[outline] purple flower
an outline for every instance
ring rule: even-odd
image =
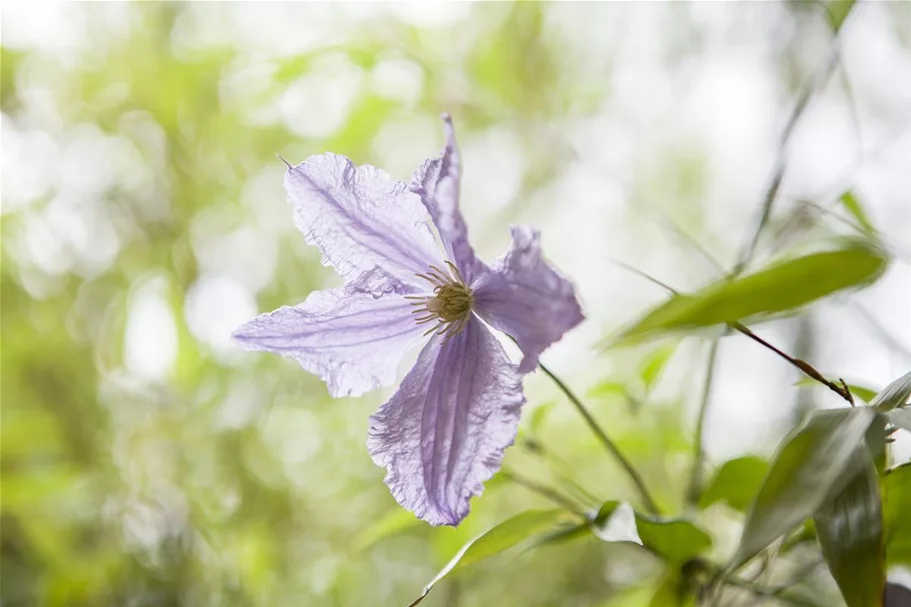
[[[296,224],[308,241],[321,249],[324,264],[336,268],[346,286],[313,293],[301,304],[261,315],[238,329],[233,336],[249,349],[273,351],[295,359],[304,369],[321,376],[333,396],[356,395],[395,382],[398,361],[423,337],[431,336],[396,393],[370,420],[368,448],[373,460],[388,471],[385,480],[397,502],[432,525],[456,525],[468,514],[470,499],[500,467],[505,448],[513,443],[524,398],[520,375],[536,368],[539,354],[584,319],[571,284],[541,258],[538,232],[525,226],[512,228],[512,247],[490,267],[476,257],[467,237],[467,229],[458,207],[461,165],[450,119],[444,115],[447,142],[441,156],[425,161],[407,186],[370,165],[358,167],[345,157],[327,153],[312,157],[287,171],[285,182]],[[513,365],[488,325],[513,337],[524,354],[520,366]]]

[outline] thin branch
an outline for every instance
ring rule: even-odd
[[[622,454],[616,445],[608,436],[581,401],[564,382],[560,379],[543,364],[539,364],[540,369],[549,377],[566,396],[583,418],[589,427],[606,449],[619,463],[636,486],[645,507],[651,514],[659,514],[659,510],[646,486],[642,477],[627,458]]]
[[[564,461],[537,440],[530,440],[526,439],[519,444],[521,448],[531,455],[540,459],[547,467],[557,480],[564,484],[567,491],[585,505],[600,505],[604,500],[594,495],[574,480],[567,474],[568,466]]]
[[[500,473],[501,476],[517,484],[582,517],[587,517],[587,512],[572,500],[562,494],[557,490],[517,474],[504,468]]]
[[[800,370],[804,374],[826,386],[848,402],[853,407],[855,403],[851,393],[843,379],[839,378],[839,383],[832,382],[826,378],[810,364],[805,361],[791,356],[757,335],[744,325],[738,322],[729,323],[730,327],[752,339],[778,355]]]
[[[802,92],[787,121],[779,142],[779,151],[771,177],[763,198],[760,216],[752,237],[744,249],[732,273],[735,276],[741,273],[753,257],[762,233],[769,219],[783,179],[786,167],[786,150],[796,126],[802,116],[814,94],[826,84],[839,63],[838,41],[837,34],[832,42],[828,56],[821,69],[816,72]]]

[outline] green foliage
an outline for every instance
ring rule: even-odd
[[[717,502],[726,502],[731,508],[745,513],[752,503],[759,489],[769,470],[769,462],[759,457],[747,456],[727,461],[720,467],[711,481],[701,495],[699,504],[701,508],[706,508]]]
[[[689,607],[695,604],[695,598],[691,590],[690,585],[677,569],[671,569],[659,581],[658,587],[649,604],[649,607]]]
[[[544,531],[556,527],[559,523],[568,520],[567,513],[563,510],[531,510],[516,515],[494,527],[464,545],[427,585],[421,595],[408,606],[413,607],[421,602],[438,582],[452,572],[499,554]]]
[[[857,461],[856,470],[842,491],[826,500],[813,516],[818,538],[828,567],[839,587],[848,607],[881,607],[886,574],[883,535],[883,514],[877,473],[867,448],[863,443],[856,447],[853,459]]]
[[[840,492],[863,461],[857,462],[857,447],[864,438],[874,418],[873,412],[865,408],[859,409],[824,411],[812,415],[801,428],[784,440],[772,461],[770,469],[751,507],[732,566],[737,568],[803,520],[815,513],[829,495]]]
[[[882,492],[886,562],[890,565],[899,565],[911,567],[911,504],[911,464],[905,464],[889,471],[884,480]]]
[[[882,250],[858,241],[847,241],[835,250],[811,254],[777,264],[750,275],[714,283],[691,295],[676,295],[625,330],[619,337],[622,341],[663,332],[702,327],[751,319],[789,311],[836,292],[869,284],[883,273],[888,263],[888,257]]]
[[[636,531],[643,547],[655,554],[671,565],[678,566],[710,550],[713,544],[711,536],[693,522],[680,518],[666,518],[635,512],[634,517]],[[594,533],[600,538],[605,539],[604,532],[621,503],[616,501],[608,501],[601,506],[591,526]]]
[[[854,219],[858,224],[862,231],[869,236],[875,236],[876,231],[875,227],[870,220],[866,212],[854,193],[849,191],[844,193],[838,200],[845,209]]]

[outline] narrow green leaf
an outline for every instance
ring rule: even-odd
[[[608,501],[603,504],[591,525],[593,533],[604,541],[630,541],[637,543],[659,556],[670,564],[679,566],[690,559],[707,551],[712,547],[712,539],[708,533],[690,521],[684,519],[657,517],[634,512],[635,530],[640,542],[630,539],[613,540],[607,538],[604,532],[622,504],[616,501]]]
[[[500,553],[519,544],[530,537],[556,525],[567,518],[567,512],[558,508],[554,510],[530,510],[511,517],[463,546],[449,562],[423,590],[422,594],[408,606],[413,607],[419,604],[427,595],[436,583],[452,572]]]
[[[712,480],[703,492],[700,499],[700,508],[706,508],[719,501],[724,502],[737,511],[744,512],[750,507],[769,469],[769,462],[753,455],[726,461],[717,472]]]
[[[772,461],[771,467],[751,507],[732,566],[739,567],[776,539],[813,514],[831,493],[841,491],[854,472],[851,466],[855,449],[863,440],[875,416],[872,410],[865,408],[819,411],[809,418],[803,425],[784,440]]]
[[[533,436],[537,436],[539,433],[544,421],[556,404],[554,401],[550,401],[537,405],[532,411],[530,416],[528,425],[529,433]]]
[[[865,211],[853,192],[848,191],[843,194],[839,200],[842,205],[845,209],[857,222],[864,232],[870,235],[874,234],[876,230]]]
[[[712,540],[709,534],[691,522],[681,519],[664,519],[637,513],[636,520],[639,535],[643,545],[658,554],[671,564],[681,565],[690,559],[706,552],[712,548]]]
[[[885,387],[869,404],[878,411],[888,411],[909,404],[909,398],[911,398],[911,370]]]
[[[881,607],[886,575],[885,570],[883,535],[883,513],[878,480],[873,461],[865,444],[859,444],[853,456],[858,462],[855,473],[841,492],[823,503],[813,517],[823,555],[830,571],[837,584],[848,607]]]
[[[590,397],[619,396],[625,397],[628,392],[626,385],[617,381],[607,380],[596,385],[596,386],[589,390],[588,395]]]
[[[777,264],[750,275],[731,280],[723,279],[692,295],[675,295],[634,324],[620,335],[621,342],[646,335],[682,329],[703,327],[789,311],[838,291],[871,283],[884,272],[889,260],[884,252],[865,243],[849,240],[839,249],[811,254]]]
[[[838,32],[855,4],[855,0],[830,0],[827,6],[830,22],[834,32]]]
[[[902,407],[904,408],[894,409],[885,413],[884,414],[887,420],[892,424],[907,431],[911,432],[911,407]]]
[[[358,551],[367,549],[383,539],[403,531],[424,524],[413,513],[402,508],[396,508],[374,522],[360,533],[352,543],[353,550]]]
[[[886,476],[883,485],[884,532],[885,540],[886,561],[889,566],[900,565],[911,568],[911,513],[911,467],[911,463],[891,469]]]
[[[645,358],[641,367],[640,375],[647,393],[651,390],[665,367],[671,359],[676,351],[679,342],[674,341],[663,345],[652,352]]]

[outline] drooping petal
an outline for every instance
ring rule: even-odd
[[[584,319],[580,305],[576,298],[572,284],[545,262],[541,255],[538,232],[526,226],[514,226],[512,230],[513,243],[507,253],[495,262],[489,272],[479,278],[474,288],[475,310],[489,324],[514,338],[525,355],[518,369],[525,374],[536,367],[541,353]]]
[[[459,209],[461,162],[451,120],[448,115],[443,115],[446,143],[441,155],[427,161],[415,171],[410,186],[411,191],[418,194],[437,228],[444,246],[449,257],[458,267],[466,282],[470,283],[475,275],[483,269],[483,264],[476,257],[468,239],[467,227]]]
[[[495,337],[476,317],[472,317],[462,332],[447,341],[435,335],[422,351],[414,367],[408,374],[397,392],[371,419],[368,449],[374,461],[388,470],[385,480],[397,502],[432,525],[456,525],[468,514],[470,498],[483,490],[483,483],[499,469],[505,448],[514,442],[523,399],[521,377]]]
[[[292,307],[285,306],[256,318],[237,329],[232,337],[250,350],[270,351],[295,359],[304,369],[317,375],[325,381],[332,396],[356,396],[372,389],[394,383],[397,377],[397,366],[403,355],[417,344],[426,326],[416,324],[411,301],[394,292],[387,292],[378,298],[360,287],[369,282],[368,278],[355,285],[311,293],[303,303]]]
[[[440,265],[442,259],[419,198],[409,191],[403,183],[395,181],[383,171],[369,165],[357,166],[345,157],[328,153],[311,157],[287,171],[284,184],[294,211],[295,223],[305,236],[308,243],[318,245],[323,255],[323,263],[334,267],[348,284],[356,281],[377,266],[405,283],[422,284],[414,275],[425,272],[430,264]]]

